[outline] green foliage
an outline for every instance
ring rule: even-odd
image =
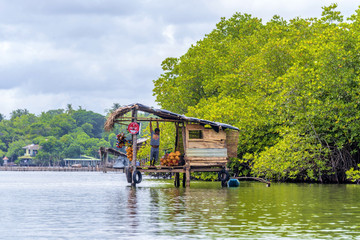
[[[89,136],[99,138],[102,136],[104,123],[105,123],[105,117],[100,114],[92,112],[93,111],[88,111],[81,109],[72,113],[72,118],[75,119],[76,123],[77,126],[80,127],[84,124],[91,124],[93,127],[89,133]]]
[[[60,109],[43,112],[38,116],[30,113],[25,109],[20,109],[13,111],[10,120],[3,119],[0,123],[0,157],[6,155],[12,161],[16,161],[18,157],[24,155],[25,151],[23,147],[31,143],[40,144],[41,148],[35,159],[37,164],[42,165],[58,165],[64,158],[75,157],[79,157],[81,153],[98,158],[98,151],[101,146],[110,147],[110,143],[106,140],[101,138],[103,134],[103,127],[105,116],[82,109],[77,110],[73,110],[70,103],[67,110]]]
[[[18,140],[13,142],[12,141],[9,145],[9,149],[8,147],[6,155],[9,159],[10,160],[15,161],[17,158],[18,157],[23,155],[24,153],[24,149],[22,148],[30,143],[27,141],[22,140]]]
[[[354,168],[351,168],[347,171],[346,172],[347,178],[353,182],[355,182],[359,184],[360,182],[360,170],[354,170]],[[360,164],[358,164],[357,167],[360,168]]]
[[[175,150],[175,134],[176,132],[175,125],[174,123],[164,122],[162,123],[160,123],[159,127],[161,131],[160,134],[161,138],[160,139],[160,157],[162,156],[161,152],[165,153],[163,152],[167,151],[174,152]]]
[[[138,150],[137,154],[137,158],[140,159],[144,159],[149,160],[150,158],[150,154],[151,148],[150,144],[146,144],[144,145]],[[161,157],[160,155],[159,158]]]
[[[253,157],[253,161],[252,171],[255,176],[263,176],[270,179],[281,180],[293,179],[304,180],[318,180],[319,176],[330,170],[328,166],[326,157],[327,149],[322,148],[321,144],[317,144],[316,139],[310,139],[295,132],[290,131],[281,134],[281,140],[277,142],[274,146],[267,147],[262,151],[260,153],[246,156],[243,158],[249,158]]]
[[[92,135],[93,125],[89,123],[85,123],[81,125],[81,127],[86,134],[88,135]]]
[[[50,134],[52,136],[60,137],[71,132],[75,129],[75,121],[72,117],[67,114],[61,114],[54,116],[50,121],[50,125],[51,129]]]
[[[160,134],[159,160],[164,154],[165,156],[165,152],[171,152],[175,151],[174,146],[175,148],[175,132],[176,132],[174,123],[169,123],[163,122],[159,124]],[[151,146],[148,144],[144,144],[140,149],[137,154],[138,159],[148,159],[150,158],[150,154]],[[144,138],[150,139],[150,128],[148,125],[144,130],[144,134],[141,136]],[[155,124],[153,121],[153,128],[155,128]]]
[[[9,115],[11,115],[11,120],[13,120],[17,118],[17,117],[21,117],[21,116],[29,114],[29,111],[26,109],[19,109],[12,111],[13,112]]]
[[[80,144],[74,142],[72,143],[68,146],[68,147],[64,149],[64,155],[65,155],[70,158],[79,158],[81,154],[81,148],[82,148]]]
[[[214,181],[218,180],[218,175],[217,173],[209,172],[193,172],[195,173],[191,173],[191,176],[196,179],[200,180],[209,181]]]
[[[232,169],[233,173],[237,176],[248,176],[250,172],[250,167],[246,158],[238,159],[240,158],[230,158],[228,165],[229,168]]]
[[[191,116],[230,124],[240,128],[238,160],[233,159],[230,164],[237,174],[247,175],[250,170],[253,175],[282,180],[346,181],[345,172],[357,164],[360,147],[360,101],[360,59],[358,55],[360,47],[360,9],[345,22],[340,12],[336,11],[337,4],[333,4],[328,7],[323,7],[322,17],[306,19],[296,18],[286,21],[277,16],[265,24],[250,15],[237,13],[229,19],[222,18],[213,31],[194,45],[182,57],[165,59],[162,64],[163,74],[154,81],[154,94],[158,103],[164,108]]]
[[[114,133],[110,133],[107,138],[108,143],[109,141],[110,147],[116,148],[117,138],[116,139],[116,134]],[[106,141],[106,138],[105,139]]]

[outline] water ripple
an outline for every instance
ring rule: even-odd
[[[272,184],[271,188],[266,188],[263,184],[242,182],[240,188],[234,189],[221,188],[219,183],[210,183],[192,182],[191,188],[174,188],[171,181],[145,179],[136,189],[129,187],[123,174],[26,172],[1,172],[0,177],[0,192],[0,225],[1,239],[170,239],[316,239],[354,239],[360,235],[360,205],[358,201],[360,195],[359,186],[302,184]]]

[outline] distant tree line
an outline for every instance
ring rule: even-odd
[[[122,131],[126,131],[126,126],[116,126],[113,132],[108,133],[104,132],[103,128],[106,117],[97,113],[80,108],[75,111],[69,103],[66,109],[62,109],[50,110],[37,115],[31,113],[26,109],[18,109],[13,111],[10,115],[10,119],[5,119],[4,115],[0,114],[0,159],[6,156],[11,161],[19,162],[18,157],[23,156],[25,152],[24,146],[31,144],[39,144],[41,148],[36,156],[35,163],[38,165],[59,165],[64,158],[75,158],[81,155],[86,155],[94,157],[99,157],[98,150],[102,147],[116,147],[116,134]],[[115,102],[113,107],[108,110],[109,113],[121,106]]]
[[[323,8],[322,18],[296,18],[286,21],[279,16],[275,16],[265,24],[259,19],[250,15],[237,13],[228,19],[222,18],[214,30],[190,48],[185,54],[178,58],[166,58],[162,64],[163,72],[159,78],[154,81],[154,94],[158,103],[166,109],[191,116],[232,124],[240,129],[238,158],[232,160],[230,167],[239,175],[253,175],[281,181],[300,181],[343,182],[350,178],[358,177],[360,140],[360,8],[346,22],[336,9],[337,4]]]

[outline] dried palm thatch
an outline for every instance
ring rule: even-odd
[[[129,112],[137,106],[133,105],[129,105],[127,106],[121,107],[115,110],[108,118],[104,125],[105,132],[106,131],[110,131],[113,129],[117,119],[121,117],[127,113]]]

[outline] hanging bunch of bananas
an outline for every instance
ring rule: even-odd
[[[126,138],[124,133],[119,133],[117,136],[117,145],[116,143],[117,148],[121,148],[124,147],[124,146],[126,142]]]
[[[133,147],[132,146],[128,146],[126,150],[127,157],[129,160],[131,162],[133,158]]]

